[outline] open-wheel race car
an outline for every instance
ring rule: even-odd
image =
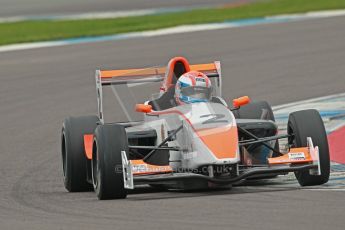
[[[94,189],[99,199],[115,199],[126,198],[128,190],[144,185],[169,189],[187,190],[226,187],[246,179],[259,179],[294,172],[301,187],[324,184],[328,181],[330,172],[330,163],[327,137],[322,119],[316,110],[305,110],[290,113],[287,128],[287,133],[279,134],[272,109],[266,101],[251,102],[247,96],[234,99],[232,105],[228,105],[222,97],[222,78],[220,62],[191,65],[182,56],[171,59],[166,67],[158,67],[139,69],[113,70],[96,70],[96,83],[98,107],[98,116],[68,117],[63,123],[61,144],[64,181],[65,188],[71,192],[83,191]],[[190,71],[197,71],[206,75],[212,84],[212,90],[206,102],[180,104],[176,102],[175,94],[177,78]],[[280,147],[278,141],[285,138],[287,144]],[[106,95],[113,96],[110,101],[106,101]],[[108,116],[103,108],[109,108]],[[151,92],[157,89],[157,93],[152,96]]]

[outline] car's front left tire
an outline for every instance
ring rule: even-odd
[[[124,187],[124,182],[122,164],[121,151],[125,151],[128,157],[128,142],[126,132],[123,126],[115,124],[109,124],[105,125],[100,125],[96,128],[93,147],[92,168],[92,177],[94,189],[97,195],[100,200],[111,199],[124,199],[127,195],[127,191]]]
[[[307,147],[307,137],[311,137],[313,142],[314,146],[318,146],[319,150],[319,158],[321,170],[321,175],[311,175],[308,170],[304,171],[296,172],[295,173],[296,178],[301,186],[307,186],[320,185],[325,183],[329,180],[330,172],[330,163],[329,148],[328,143],[327,136],[323,122],[320,115],[317,110],[309,109],[311,110],[305,110],[294,112],[289,115],[288,126],[288,134],[290,134],[289,143],[291,147]]]

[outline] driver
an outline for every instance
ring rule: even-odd
[[[176,84],[175,89],[175,99],[178,105],[193,103],[202,102],[206,102],[210,101],[212,89],[211,82],[207,76],[203,72],[191,71],[180,76]]]

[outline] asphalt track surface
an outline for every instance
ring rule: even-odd
[[[143,9],[159,8],[178,7],[206,6],[215,5],[221,5],[243,1],[241,0],[0,0],[0,17],[21,16],[53,15],[58,14],[69,14],[93,12],[104,11],[119,11]],[[245,0],[247,2],[254,0]]]
[[[69,115],[96,114],[96,104],[93,71],[98,68],[118,68],[147,66],[161,63],[176,55],[186,55],[193,63],[220,60],[223,64],[225,98],[229,99],[236,96],[248,95],[255,99],[266,99],[274,105],[320,96],[345,92],[345,16],[326,19],[267,25],[165,36],[152,38],[88,44],[0,53],[0,136],[0,225],[2,229],[200,229],[344,229],[345,191],[331,190],[325,185],[322,190],[301,189],[295,182],[283,183],[278,180],[246,185],[223,191],[174,192],[161,192],[146,188],[129,195],[126,200],[98,201],[93,192],[77,193],[67,193],[63,186],[60,153],[60,130],[63,119]]]

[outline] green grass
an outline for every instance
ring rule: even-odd
[[[105,35],[123,33],[137,31],[151,30],[181,25],[220,22],[230,20],[268,16],[280,14],[297,13],[311,11],[337,9],[341,9],[345,8],[345,0],[270,0],[260,3],[255,3],[234,8],[219,8],[194,10],[186,12],[172,13],[156,15],[111,19],[82,20],[68,21],[29,21],[10,23],[0,23],[0,45],[28,42],[53,40],[79,37]]]

